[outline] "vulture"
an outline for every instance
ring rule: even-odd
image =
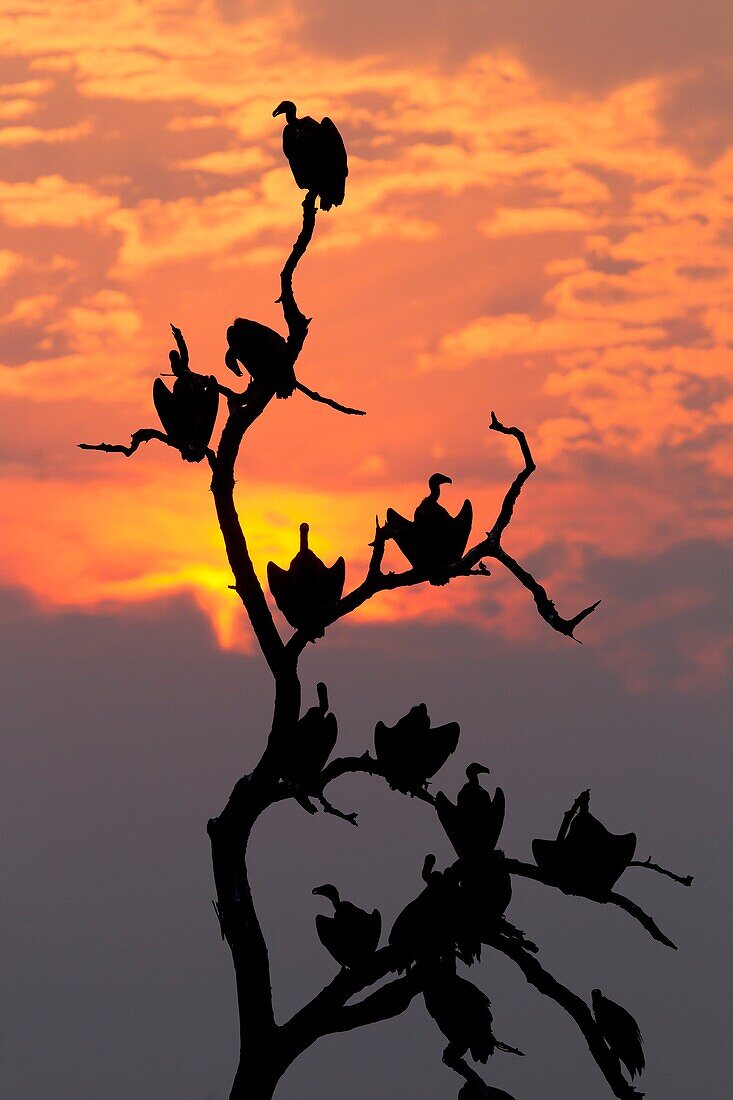
[[[501,934],[524,936],[504,919],[504,914],[511,900],[512,894],[511,878],[502,853],[493,851],[485,855],[468,860],[461,859],[457,866],[459,888],[456,894],[456,922],[458,955],[467,966],[480,959],[482,944],[491,944]]]
[[[503,1090],[487,1085],[483,1083],[480,1085],[473,1082],[467,1082],[461,1089],[458,1095],[458,1100],[514,1100],[516,1099]]]
[[[453,1054],[457,1057],[462,1057],[469,1051],[475,1061],[485,1063],[494,1052],[496,1044],[492,1029],[493,1018],[489,998],[479,989],[470,982],[455,974],[442,974],[435,980],[427,985],[423,995],[427,1010],[449,1042]]]
[[[432,728],[426,705],[422,703],[415,706],[392,727],[388,727],[381,721],[376,723],[374,735],[375,754],[378,760],[389,768],[396,782],[393,786],[404,787],[408,789],[423,786],[444,764],[457,747],[461,727],[455,722]]]
[[[320,200],[320,210],[327,211],[342,204],[345,194],[346,179],[348,175],[347,153],[340,133],[330,118],[324,117],[320,123],[309,117],[298,118],[296,105],[290,101],[282,101],[273,112],[273,118],[284,113],[286,122],[283,132],[283,151],[289,163],[296,183],[300,189],[316,193]]]
[[[400,972],[408,969],[416,962],[435,963],[451,959],[455,953],[456,922],[457,880],[450,870],[441,873],[434,870],[436,861],[434,854],[425,857],[422,876],[426,886],[417,897],[410,901],[396,918],[389,934],[388,941],[394,952],[394,969]]]
[[[329,701],[326,683],[319,682],[316,687],[318,704],[310,707],[295,725],[293,734],[283,742],[282,751],[281,773],[291,781],[307,789],[317,785],[320,774],[325,766],[336,743],[338,732],[338,723],[335,715],[329,711]]]
[[[296,385],[294,370],[288,354],[287,342],[279,333],[258,322],[238,317],[226,331],[228,349],[225,356],[225,365],[238,376],[242,376],[241,362],[255,383],[273,386],[277,397],[286,398],[292,395]]]
[[[212,376],[199,375],[189,369],[187,348],[180,329],[171,326],[178,348],[169,352],[171,370],[176,379],[171,392],[161,378],[156,378],[153,385],[153,402],[166,434],[179,450],[183,459],[190,462],[200,462],[205,455],[215,425],[218,409],[219,392],[217,380]]]
[[[467,499],[456,516],[452,516],[439,502],[441,484],[451,484],[453,480],[444,474],[436,473],[429,478],[429,493],[415,509],[413,520],[407,519],[391,508],[386,512],[386,527],[387,537],[393,539],[413,567],[421,572],[425,572],[431,584],[438,586],[448,583],[450,567],[459,561],[465,550],[470,534],[472,523],[472,504]]]
[[[338,891],[333,885],[326,884],[313,889],[312,894],[323,896],[332,902],[334,909],[333,917],[322,914],[317,915],[315,919],[317,933],[321,942],[341,967],[353,967],[359,964],[365,957],[374,953],[378,946],[381,933],[381,913],[376,909],[369,913],[350,902],[341,900]]]
[[[637,1075],[642,1073],[645,1065],[642,1038],[637,1022],[627,1010],[604,996],[599,989],[593,989],[592,994],[593,1014],[607,1044],[612,1052],[626,1068],[632,1080]]]
[[[505,797],[501,788],[497,788],[493,796],[481,786],[478,778],[480,774],[490,774],[490,769],[478,763],[471,763],[466,769],[467,781],[458,794],[455,806],[443,792],[437,792],[435,804],[440,822],[459,857],[474,857],[494,849],[501,831],[505,814]]]
[[[311,641],[323,636],[325,625],[329,615],[335,608],[342,595],[345,579],[345,560],[340,556],[332,566],[326,566],[308,546],[309,525],[303,522],[300,526],[300,548],[287,570],[270,561],[267,566],[267,575],[270,590],[278,607],[292,627],[307,634]]]
[[[581,796],[576,812],[566,829],[564,824],[556,840],[534,839],[532,849],[537,866],[549,875],[559,886],[572,892],[591,895],[605,895],[611,891],[616,882],[633,858],[637,839],[634,833],[616,835],[611,832],[589,812],[590,791]]]

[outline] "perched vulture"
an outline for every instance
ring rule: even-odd
[[[281,751],[280,771],[282,775],[308,790],[315,785],[333,750],[337,741],[338,727],[336,716],[329,711],[328,691],[325,683],[319,682],[316,689],[319,703],[309,708],[296,724],[292,735],[284,740]]]
[[[467,781],[458,794],[455,806],[443,792],[438,792],[435,804],[439,819],[458,856],[463,857],[479,856],[494,849],[502,828],[505,812],[505,797],[501,788],[497,788],[493,797],[481,786],[478,778],[480,774],[490,774],[490,769],[477,763],[472,763],[466,769]]]
[[[583,792],[576,811],[566,830],[562,827],[556,840],[535,839],[532,843],[532,850],[538,867],[549,875],[559,886],[571,892],[592,895],[605,895],[611,891],[616,882],[633,858],[637,839],[634,833],[614,835],[589,812],[589,792]]]
[[[187,348],[180,329],[171,326],[178,348],[169,353],[170,366],[175,379],[171,392],[161,378],[156,378],[153,385],[153,402],[166,434],[179,450],[183,459],[190,462],[200,462],[205,455],[215,425],[218,409],[219,392],[217,380],[212,376],[199,375],[189,369]]]
[[[451,483],[452,479],[437,472],[429,478],[429,494],[417,507],[412,521],[407,519],[391,508],[386,513],[386,525],[387,537],[393,539],[413,567],[418,570],[426,573],[432,585],[445,585],[449,579],[449,568],[460,560],[466,548],[472,525],[472,504],[467,499],[456,516],[452,516],[439,502],[440,485]]]
[[[596,1021],[611,1051],[626,1068],[631,1078],[643,1072],[645,1061],[641,1034],[637,1022],[627,1010],[604,996],[599,989],[593,989],[592,994],[592,1006]]]
[[[290,101],[282,101],[273,112],[273,118],[283,113],[287,121],[283,131],[283,151],[289,162],[296,184],[303,190],[316,193],[320,199],[320,209],[326,211],[343,203],[348,172],[347,155],[343,140],[338,130],[330,118],[324,117],[320,123],[309,117],[298,118],[295,104]]]
[[[255,383],[273,386],[278,398],[286,398],[292,395],[296,384],[295,374],[287,353],[287,342],[279,333],[258,322],[238,317],[226,331],[228,349],[225,356],[225,364],[238,376],[242,376],[241,362]]]
[[[434,854],[425,857],[422,876],[426,886],[416,898],[409,902],[396,918],[389,934],[388,941],[394,952],[394,969],[400,972],[409,968],[416,963],[435,964],[453,959],[456,946],[456,906],[458,883],[455,875],[450,871],[438,872],[434,869],[436,861]]]
[[[432,728],[426,705],[422,703],[415,706],[390,729],[381,720],[375,725],[374,742],[377,759],[389,768],[393,775],[397,786],[403,785],[407,789],[423,786],[444,764],[457,747],[461,727],[455,722]]]
[[[334,909],[333,917],[322,914],[317,915],[315,920],[318,936],[322,943],[341,967],[354,967],[377,950],[381,933],[381,915],[376,909],[369,913],[350,902],[341,900],[338,891],[333,885],[326,884],[312,890],[312,894],[323,896],[332,902]]]
[[[303,522],[300,526],[300,548],[287,570],[270,561],[267,566],[268,585],[277,605],[291,626],[306,633],[311,641],[323,636],[326,621],[341,597],[345,581],[345,562],[342,556],[330,567],[326,566],[308,546],[309,525]]]
[[[475,1061],[483,1063],[494,1053],[496,1042],[492,1029],[493,1019],[490,1000],[484,993],[470,982],[451,972],[443,975],[427,985],[423,995],[427,1010],[449,1042],[455,1056],[462,1057],[469,1051]]]

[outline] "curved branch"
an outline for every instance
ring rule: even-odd
[[[562,984],[540,964],[536,958],[511,941],[497,939],[491,944],[516,963],[522,971],[527,981],[543,994],[556,1002],[574,1019],[582,1034],[595,1061],[618,1100],[633,1100],[643,1095],[625,1080],[618,1059],[610,1050],[587,1004],[579,997]]]
[[[335,1012],[326,1026],[325,1034],[342,1032],[395,1017],[406,1011],[415,997],[422,992],[425,977],[415,967],[411,972],[404,976],[391,981],[363,999],[351,1005],[345,1005]]]
[[[300,382],[296,381],[295,388],[313,401],[324,404],[338,411],[347,415],[351,415],[362,416],[367,415],[365,411],[343,405],[310,389]]]
[[[651,861],[651,856],[644,861],[631,861],[628,866],[631,867],[637,867],[649,869],[664,876],[668,877],[674,881],[686,887],[691,887],[695,877],[691,875],[681,876]]]
[[[158,429],[147,428],[140,429],[133,433],[129,446],[105,443],[95,444],[81,443],[77,444],[79,449],[100,451],[108,453],[120,453],[128,457],[132,456],[142,444],[154,440],[159,441],[174,449],[179,449],[175,443],[166,435]],[[207,457],[213,456],[213,452],[206,450]]]
[[[555,888],[568,895],[586,898],[588,900],[602,904],[610,903],[622,909],[640,923],[655,940],[674,950],[678,950],[676,946],[661,930],[650,916],[644,912],[638,904],[620,894],[612,892],[602,895],[596,895],[581,893],[566,888],[558,884],[536,866],[511,858],[506,858],[505,863],[510,873],[540,882],[544,885]]]
[[[394,771],[374,758],[367,751],[362,756],[338,758],[330,762],[321,774],[322,790],[336,779],[346,774],[355,773],[362,773],[383,778],[394,788],[402,793],[434,805],[436,799],[423,787],[405,787],[403,778],[395,775]]]

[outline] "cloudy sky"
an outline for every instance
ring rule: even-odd
[[[136,427],[155,426],[151,382],[167,365],[170,321],[184,329],[194,369],[224,377],[225,328],[239,314],[278,326],[278,271],[299,226],[300,196],[282,156],[274,105],[292,97],[302,113],[335,118],[350,150],[347,202],[321,218],[296,282],[300,303],[314,322],[298,370],[304,383],[369,412],[356,421],[295,396],[270,408],[240,457],[238,503],[258,567],[291,559],[304,518],[321,557],[346,556],[348,580],[360,579],[376,514],[413,509],[434,469],[453,476],[448,504],[472,497],[480,537],[518,464],[514,442],[486,432],[490,410],[525,429],[539,464],[506,539],[507,548],[540,577],[566,615],[600,597],[603,605],[581,628],[583,649],[550,632],[509,575],[377,600],[307,656],[306,676],[329,678],[347,747],[365,748],[377,717],[390,721],[423,697],[439,719],[459,719],[464,740],[445,784],[453,790],[468,759],[485,759],[510,799],[507,847],[524,856],[532,835],[550,835],[578,790],[589,786],[611,828],[638,830],[643,853],[699,874],[696,894],[636,871],[627,888],[653,909],[682,948],[674,957],[620,918],[517,890],[518,923],[549,939],[546,961],[584,993],[597,984],[630,1005],[648,1038],[648,1094],[672,1100],[720,1092],[720,980],[714,932],[727,917],[717,892],[731,655],[730,532],[733,308],[733,22],[722,0],[430,2],[122,0],[118,3],[22,0],[0,18],[0,488],[4,703],[11,719],[7,768],[13,994],[1,1037],[11,1097],[225,1097],[235,1049],[231,978],[208,911],[211,888],[204,826],[261,743],[270,689],[235,600],[212,512],[207,473],[152,443],[131,459],[77,451],[76,441],[125,441]],[[423,816],[368,785],[343,789],[374,822],[356,839],[341,826],[278,809],[258,838],[259,878],[283,1014],[293,1009],[327,970],[314,942],[310,886],[352,874],[356,900],[395,913],[418,884],[422,855],[440,842]],[[456,1083],[440,1064],[440,1038],[415,1007],[399,1025],[319,1047],[282,1082],[282,1097],[456,1095]],[[531,1053],[521,1064],[496,1059],[489,1078],[523,1099],[606,1096],[574,1032],[508,972],[484,977],[506,1037]]]

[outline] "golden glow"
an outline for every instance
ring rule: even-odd
[[[603,93],[557,91],[504,49],[465,60],[445,71],[429,60],[331,56],[306,43],[302,16],[289,5],[267,5],[233,19],[213,0],[188,4],[127,0],[113,6],[65,0],[54,5],[32,2],[0,19],[0,52],[15,62],[18,77],[0,87],[0,143],[8,170],[0,181],[0,401],[8,425],[2,478],[3,580],[29,589],[46,606],[112,607],[186,591],[206,611],[223,646],[249,645],[214,522],[205,468],[192,469],[152,443],[131,459],[74,451],[77,439],[126,441],[135,428],[155,424],[149,386],[167,366],[170,320],[184,328],[195,369],[224,376],[223,331],[238,313],[278,326],[277,275],[298,226],[301,197],[280,154],[280,127],[270,110],[287,93],[304,112],[335,117],[349,144],[351,170],[345,206],[319,218],[315,240],[296,278],[301,304],[315,319],[298,369],[308,385],[370,410],[365,422],[347,421],[298,397],[270,409],[242,452],[239,506],[260,575],[270,557],[287,564],[296,549],[297,523],[308,518],[323,559],[346,555],[349,581],[360,580],[376,515],[391,504],[409,513],[436,465],[454,477],[451,504],[473,497],[480,537],[517,465],[516,446],[486,433],[489,410],[526,428],[541,468],[522,500],[510,538],[513,550],[553,561],[546,583],[569,606],[603,594],[589,564],[593,554],[638,561],[691,538],[729,539],[730,518],[716,503],[733,473],[733,449],[720,428],[731,425],[733,151],[697,162],[662,129],[661,110],[679,80],[675,74],[629,81]],[[364,609],[361,621],[400,616],[455,618],[510,635],[535,630],[525,593],[497,578],[425,592],[395,593]]]

